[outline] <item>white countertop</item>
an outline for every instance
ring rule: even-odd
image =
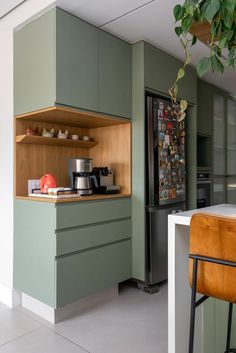
[[[236,217],[236,205],[230,204],[222,204],[220,205],[219,205],[188,211],[171,215],[168,216],[174,223],[184,225],[190,225],[191,218],[193,214],[198,213],[206,213],[211,214],[228,217]]]

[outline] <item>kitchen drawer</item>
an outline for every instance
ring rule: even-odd
[[[131,217],[131,198],[121,198],[123,199],[96,201],[90,201],[75,203],[64,204],[60,204],[56,206],[56,229],[62,229],[66,228],[82,226],[84,225],[102,222]]]
[[[74,301],[110,287],[131,277],[131,240],[127,240],[108,245],[98,248],[68,256],[63,257],[56,260],[56,275],[57,297],[57,307],[61,307]]]
[[[82,227],[71,229],[66,229],[61,231],[57,231],[56,236],[56,255],[59,256],[65,254],[90,248],[126,239],[131,237],[131,219],[125,219],[121,220],[98,224],[90,226]]]

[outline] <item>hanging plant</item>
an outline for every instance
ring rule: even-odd
[[[176,23],[175,31],[183,48],[185,55],[185,59],[182,67],[180,68],[175,81],[169,91],[175,111],[179,121],[185,119],[185,111],[188,103],[184,100],[179,104],[177,100],[178,92],[178,82],[185,76],[186,68],[192,61],[191,48],[198,40],[195,35],[190,34],[192,28],[198,25],[208,24],[209,32],[209,37],[207,45],[209,46],[209,56],[201,59],[197,65],[197,72],[200,77],[210,71],[223,73],[226,66],[235,68],[236,60],[236,0],[185,0],[184,5],[179,4],[174,7],[174,15]]]

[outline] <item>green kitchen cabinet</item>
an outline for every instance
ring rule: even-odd
[[[54,105],[56,100],[56,48],[55,44],[56,40],[56,10],[53,9],[21,28],[15,31],[13,36],[14,42],[14,114],[20,114],[49,107]]]
[[[56,11],[56,103],[64,104],[94,111],[98,111],[98,91],[97,87],[98,79],[98,32],[97,28],[66,12],[58,8]]]
[[[14,33],[14,111],[15,115],[22,114],[57,105],[74,107],[84,110],[98,112],[127,118],[131,118],[132,112],[132,58],[131,45],[103,31],[73,15],[59,8],[55,7],[22,27],[16,29]]]
[[[98,32],[95,27],[80,19],[58,8],[54,8],[21,28],[14,33],[14,108],[15,115],[49,107],[56,104],[60,104],[97,111],[98,109]]]
[[[57,204],[25,200],[15,200],[14,249],[14,288],[54,308],[58,308],[102,290],[110,287],[131,277],[132,260],[131,255],[131,238],[132,234],[131,215],[131,201],[129,197],[114,200],[110,199],[95,201],[89,201]]]
[[[214,110],[213,106],[214,102],[213,87],[212,85],[204,81],[198,79],[197,84],[197,118],[197,130],[198,134],[200,134],[212,136],[213,134],[213,120]]]
[[[130,44],[105,32],[100,30],[99,33],[99,85],[98,89],[99,95],[99,110],[101,113],[105,113],[128,118],[131,118],[132,114],[132,49]]]

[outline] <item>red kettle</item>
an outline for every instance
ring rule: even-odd
[[[42,176],[40,180],[40,187],[41,193],[46,194],[48,193],[48,188],[53,188],[57,187],[56,180],[54,176],[50,174],[45,174],[47,175]]]

